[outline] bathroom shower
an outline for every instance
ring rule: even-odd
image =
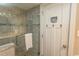
[[[39,55],[40,50],[39,46],[40,34],[40,14],[39,16],[40,12],[39,6],[40,7],[38,4],[36,7],[29,9],[31,10],[26,10],[13,6],[9,6],[1,5],[0,8],[0,46],[8,46],[5,44],[9,44],[10,43],[16,45],[14,46],[15,50],[15,55],[18,56],[34,56]],[[31,34],[32,39],[28,41],[25,40],[25,33],[27,36],[30,32],[32,35]],[[31,43],[31,47],[28,45],[29,43],[30,45],[29,41],[33,42]],[[27,51],[27,47],[28,46],[29,49]],[[11,4],[14,5],[18,5],[18,4]],[[26,41],[27,42],[27,46],[26,45]],[[20,5],[22,4],[19,4],[19,6]],[[6,55],[5,53],[4,55]],[[6,51],[6,48],[5,49]]]

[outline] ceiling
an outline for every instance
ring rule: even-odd
[[[27,10],[36,6],[40,4],[41,3],[11,3],[9,4],[5,4],[7,5],[14,6],[22,9]]]

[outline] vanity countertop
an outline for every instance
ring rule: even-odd
[[[5,34],[5,37],[4,35],[0,37],[0,39],[11,38],[12,37],[16,37],[21,35],[25,35],[21,33],[16,33],[18,34],[14,33],[8,33],[10,34]]]
[[[7,43],[9,44],[5,44],[1,46],[0,47],[0,52],[10,48],[14,46],[15,48],[15,44],[13,43]]]

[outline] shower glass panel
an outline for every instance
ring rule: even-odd
[[[30,49],[29,50],[27,55],[37,56],[40,55],[40,45],[39,47],[40,43],[40,6],[38,6],[36,7],[31,9],[27,11],[26,16],[26,20],[27,18],[26,23],[27,27],[26,25],[27,31],[25,32],[29,33],[33,33],[32,34],[33,39],[32,37],[33,47]],[[32,52],[32,53],[31,54],[31,52]]]

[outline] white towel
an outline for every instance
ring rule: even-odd
[[[26,49],[29,50],[27,49],[32,48],[32,33],[27,33],[29,34],[25,34],[25,41]]]

